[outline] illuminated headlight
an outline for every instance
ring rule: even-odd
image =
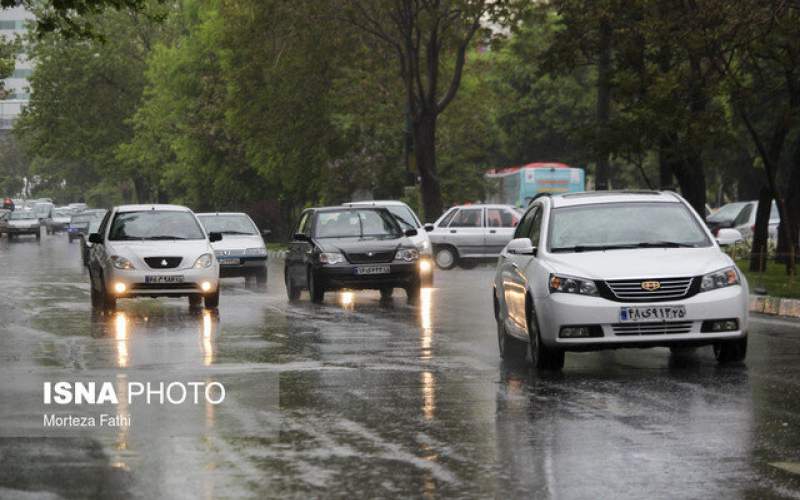
[[[319,254],[319,262],[322,264],[330,264],[328,265],[336,264],[345,263],[345,256],[341,253],[335,252],[324,252]]]
[[[701,291],[706,291],[740,284],[739,276],[735,267],[729,267],[704,275],[702,278],[700,288]]]
[[[123,293],[127,290],[127,286],[123,283],[122,282],[118,282],[114,284],[114,290],[117,294],[121,294]]]
[[[419,261],[419,270],[423,273],[430,273],[432,270],[432,264],[430,260],[428,259],[423,259]]]
[[[131,261],[127,258],[115,255],[112,255],[110,258],[112,264],[114,268],[122,270],[131,270],[135,269],[135,268]]]
[[[267,252],[266,248],[262,247],[257,247],[255,248],[247,248],[245,251],[245,255],[250,256],[266,256]]]
[[[594,282],[590,280],[574,277],[551,274],[549,280],[549,288],[551,293],[561,292],[562,293],[570,293],[594,296],[598,295],[598,291]]]
[[[419,257],[419,251],[415,248],[402,248],[397,250],[395,257],[395,260],[400,260],[408,262],[416,261]]]
[[[213,263],[213,258],[211,254],[207,253],[203,254],[197,258],[193,265],[194,269],[202,269],[210,267]]]

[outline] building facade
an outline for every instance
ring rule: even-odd
[[[28,57],[24,50],[17,54],[14,73],[8,78],[4,80],[5,88],[7,94],[4,99],[0,100],[0,130],[5,131],[10,130],[14,122],[29,101],[30,93],[29,78],[33,70],[33,62]],[[34,21],[35,17],[31,12],[21,7],[13,7],[0,10],[0,36],[7,41],[11,41],[18,37],[24,37],[28,28],[28,24]]]

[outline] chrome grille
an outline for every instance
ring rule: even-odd
[[[354,264],[379,263],[389,263],[393,261],[395,253],[393,249],[392,251],[378,251],[372,252],[346,253],[348,261]]]
[[[616,299],[626,301],[653,301],[672,300],[684,298],[689,295],[694,277],[686,278],[639,279],[606,281],[606,285]],[[646,282],[657,282],[661,285],[658,289],[650,291],[643,288],[642,284]]]
[[[690,333],[692,326],[692,321],[683,321],[681,322],[664,322],[642,323],[619,323],[611,325],[614,335],[621,336],[656,335],[661,334],[681,334]]]

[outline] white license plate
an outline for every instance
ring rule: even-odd
[[[390,265],[374,265],[372,266],[360,266],[355,268],[355,274],[360,275],[388,274],[390,271]]]
[[[184,275],[145,275],[145,284],[155,284],[176,283],[180,283],[184,282]]]
[[[677,320],[683,319],[686,315],[686,311],[684,306],[675,306],[668,305],[664,306],[620,307],[619,318],[620,322],[659,322]]]
[[[222,258],[218,260],[221,265],[239,265],[241,261],[240,260],[239,258]]]

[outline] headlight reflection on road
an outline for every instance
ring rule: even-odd
[[[117,312],[114,319],[115,325],[115,332],[117,355],[117,363],[119,367],[123,368],[127,367],[129,362],[128,347],[128,320],[124,312]]]
[[[118,373],[116,383],[116,389],[118,397],[117,414],[122,419],[127,420],[130,415],[128,403],[128,384],[127,375]],[[127,425],[121,425],[117,427],[117,435],[115,449],[118,451],[123,452],[128,449],[128,435],[130,427]],[[112,463],[112,466],[120,468],[127,469],[127,465],[121,457],[120,457]]]
[[[431,421],[434,417],[436,407],[435,394],[435,389],[436,383],[434,375],[429,371],[424,371],[421,375],[422,388],[423,404],[422,409],[424,418]]]
[[[431,357],[432,335],[432,288],[427,287],[420,290],[420,313],[421,339],[421,359],[428,359]]]
[[[202,327],[202,339],[203,361],[204,365],[208,366],[212,364],[214,360],[214,348],[212,340],[214,334],[213,321],[210,310],[203,310]]]

